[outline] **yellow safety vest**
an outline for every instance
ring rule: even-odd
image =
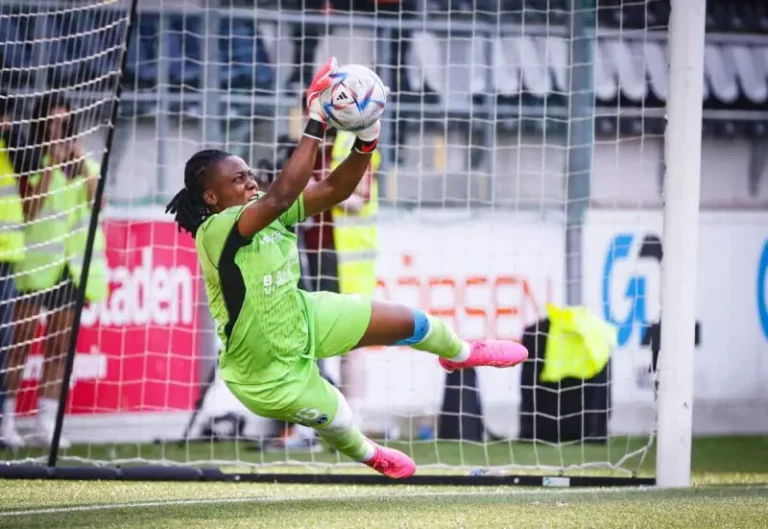
[[[79,286],[81,277],[91,215],[92,210],[88,200],[87,180],[82,174],[69,182],[72,194],[73,202],[70,218],[70,234],[66,243],[66,249],[70,272],[75,285]],[[103,229],[99,226],[96,231],[94,243],[86,288],[86,299],[91,302],[97,302],[105,300],[108,294],[108,271],[105,253],[106,243]],[[99,164],[89,159],[85,161],[94,173],[98,174],[100,169]]]
[[[21,261],[25,255],[23,225],[24,221],[21,197],[18,192],[17,177],[4,140],[0,140],[0,262],[7,263],[15,263]]]
[[[24,226],[26,253],[23,260],[15,264],[17,288],[23,292],[36,292],[53,287],[60,278],[66,264],[66,255],[65,246],[69,231],[69,200],[66,175],[59,169],[52,169],[50,186],[36,217],[27,221]],[[36,174],[29,177],[30,186],[38,186],[43,174]]]
[[[16,264],[17,286],[22,292],[35,292],[52,288],[61,277],[67,266],[75,286],[79,286],[91,209],[88,202],[86,180],[82,175],[69,181],[61,169],[52,169],[51,181],[48,192],[36,217],[28,221],[24,227],[26,250],[25,258]],[[103,300],[107,293],[106,261],[104,255],[105,242],[103,233],[100,228],[97,232],[85,298],[89,301]],[[37,185],[43,175],[37,174],[30,177],[30,185]]]
[[[378,183],[374,175],[380,164],[380,153],[375,150],[368,170],[371,174],[364,176],[370,179],[370,198],[358,213],[347,212],[343,206],[336,206],[331,209],[334,226],[334,243],[337,254],[340,291],[344,293],[352,293],[372,296],[376,287],[375,261],[377,245]],[[332,151],[331,169],[335,169],[348,155],[355,141],[355,134],[344,131],[338,131]]]
[[[561,308],[549,303],[547,309],[550,325],[544,355],[544,364],[540,377],[541,381],[551,383],[559,382],[565,378],[588,380],[600,373],[608,363],[611,352],[617,345],[617,331],[616,327],[596,316],[587,308],[579,306]]]

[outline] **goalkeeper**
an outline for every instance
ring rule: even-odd
[[[448,371],[477,366],[509,367],[527,359],[527,349],[514,342],[481,341],[470,344],[461,341],[444,323],[419,310],[373,300],[360,296],[325,292],[307,293],[297,288],[300,271],[296,237],[288,228],[341,202],[352,194],[365,172],[378,139],[380,123],[359,132],[349,157],[326,179],[308,186],[319,144],[327,124],[318,96],[328,87],[337,62],[332,58],[315,76],[309,88],[307,102],[309,117],[302,139],[267,193],[259,192],[252,169],[240,158],[219,150],[201,150],[188,160],[184,173],[185,186],[168,205],[166,212],[174,213],[177,224],[195,238],[211,311],[224,346],[220,359],[220,375],[234,395],[256,415],[311,426],[331,447],[391,478],[405,478],[415,473],[415,464],[407,455],[369,440],[354,426],[349,406],[340,392],[320,376],[316,360],[344,354],[358,347],[382,345],[406,345],[438,355],[441,366]]]

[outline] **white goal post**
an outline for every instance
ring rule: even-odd
[[[667,104],[667,126],[665,139],[664,228],[665,256],[662,266],[661,301],[661,351],[659,361],[657,480],[661,487],[682,487],[691,485],[691,448],[693,428],[693,391],[698,256],[699,210],[701,171],[702,118],[706,0],[677,0],[672,2],[669,32],[669,92]]]

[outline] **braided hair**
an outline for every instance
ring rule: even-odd
[[[179,230],[187,231],[194,238],[199,227],[211,214],[210,210],[203,197],[210,169],[231,154],[225,151],[214,149],[198,151],[186,162],[184,173],[184,186],[166,206],[166,213],[174,214]]]

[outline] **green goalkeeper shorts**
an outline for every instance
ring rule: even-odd
[[[310,355],[297,355],[292,371],[281,380],[274,383],[254,385],[225,382],[233,395],[251,411],[258,416],[315,427],[322,427],[332,421],[338,407],[339,392],[320,375],[316,359],[325,358],[346,354],[360,342],[369,325],[372,309],[371,300],[362,296],[337,294],[326,292],[310,293],[302,292],[312,324],[312,336],[313,349]]]

